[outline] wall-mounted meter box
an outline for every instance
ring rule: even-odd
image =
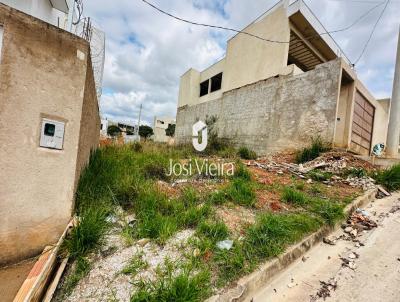
[[[62,150],[63,148],[64,135],[65,123],[63,122],[56,121],[43,118],[42,121],[40,140],[40,147]]]

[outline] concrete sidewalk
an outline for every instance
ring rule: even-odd
[[[400,204],[399,200],[400,194],[395,194],[387,198],[378,200],[365,208],[371,215],[372,219],[378,223],[378,227],[368,231],[364,231],[358,239],[365,245],[361,246],[352,241],[338,240],[334,246],[323,243],[317,245],[307,253],[303,258],[296,261],[287,269],[275,277],[269,284],[252,295],[252,302],[309,301],[324,301],[316,295],[322,287],[320,280],[337,284],[336,290],[331,289],[325,301],[345,301],[364,302],[373,301],[396,302],[400,301],[400,210],[393,213],[389,213],[393,207]],[[353,257],[359,255],[354,261],[356,265],[355,270],[343,266],[340,257],[346,258]],[[343,230],[338,230],[328,238],[337,237],[343,234]]]

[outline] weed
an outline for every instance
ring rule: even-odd
[[[161,278],[155,282],[146,282],[142,281],[139,285],[139,289],[130,299],[131,302],[153,302],[164,301],[187,302],[194,302],[201,301],[207,298],[211,291],[210,286],[210,273],[207,271],[202,271],[193,275],[189,270],[185,270],[174,277],[172,273],[168,273],[164,278]]]
[[[368,174],[366,170],[362,168],[357,168],[351,167],[353,168],[345,169],[341,172],[341,176],[346,178],[347,177],[355,177],[360,178],[368,176]]]
[[[226,188],[226,192],[230,199],[231,200],[236,203],[245,206],[249,206],[251,207],[255,205],[256,200],[255,198],[256,196],[251,182],[239,178],[232,180],[228,187]]]
[[[295,186],[296,190],[303,191],[305,188],[305,183],[301,181],[297,181],[299,182],[296,182]]]
[[[285,247],[290,244],[292,244],[299,240],[305,235],[318,229],[321,225],[321,221],[318,219],[307,214],[273,214],[269,213],[260,215],[255,224],[248,229],[245,238],[245,244],[244,248],[247,252],[247,256],[250,260],[253,256],[261,260],[263,259],[275,256],[283,252]]]
[[[217,249],[214,254],[213,261],[217,269],[218,273],[218,277],[217,286],[223,286],[227,283],[235,279],[239,276],[244,274],[246,270],[246,259],[245,254],[243,248],[239,242],[235,241],[231,249],[229,250],[221,250]]]
[[[68,295],[72,292],[73,288],[77,285],[79,281],[87,275],[90,270],[90,264],[87,259],[82,257],[78,257],[75,263],[75,267],[72,273],[71,274],[67,276],[64,286],[64,292],[67,296]]]
[[[131,259],[129,263],[121,272],[122,274],[134,276],[135,275],[142,269],[144,269],[148,267],[148,263],[147,262],[143,260],[143,254],[140,254],[140,253],[131,258]]]
[[[229,233],[227,226],[222,222],[216,221],[218,222],[210,222],[202,221],[204,222],[200,223],[197,229],[197,234],[205,237],[208,238],[214,242],[220,241],[225,239],[228,237]]]
[[[332,176],[333,174],[329,172],[319,171],[312,171],[308,173],[308,176],[312,179],[320,182],[329,180]]]
[[[149,179],[160,180],[164,180],[164,181],[168,180],[167,171],[165,167],[161,164],[157,163],[147,163],[143,168],[144,173],[145,177]]]
[[[135,143],[130,144],[131,149],[135,152],[141,153],[142,151],[143,153],[143,148],[142,144],[138,142],[133,142]]]
[[[248,160],[253,160],[257,159],[257,154],[252,150],[244,146],[241,146],[238,151],[238,156],[239,154],[240,158]]]
[[[99,245],[108,228],[108,224],[106,218],[109,213],[108,209],[101,207],[90,207],[82,212],[78,222],[69,235],[64,241],[62,247],[63,250],[68,252],[72,259],[76,259],[84,256]]]
[[[300,206],[305,206],[307,203],[307,199],[304,193],[300,192],[289,187],[285,187],[282,194],[282,200],[288,203],[289,203]]]
[[[208,195],[208,200],[210,204],[217,205],[221,205],[225,203],[228,197],[225,191],[222,191],[218,190],[213,192]]]
[[[344,217],[343,206],[339,204],[329,200],[324,200],[316,198],[312,198],[310,203],[311,203],[310,211],[320,216],[327,224],[332,225],[333,225],[338,221]]]
[[[375,177],[377,183],[384,186],[385,187],[390,191],[394,191],[400,189],[400,164],[397,164],[388,169],[380,171],[379,171],[374,175],[374,179]]]
[[[320,154],[329,150],[330,148],[324,143],[320,137],[317,137],[312,139],[311,146],[303,149],[299,151],[296,155],[296,162],[300,164],[300,163],[304,163],[312,160],[320,156]]]
[[[235,172],[233,178],[241,179],[243,180],[250,181],[251,179],[251,174],[247,168],[239,161],[237,161],[235,167]]]

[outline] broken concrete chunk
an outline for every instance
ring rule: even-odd
[[[330,239],[325,237],[324,236],[323,241],[325,244],[334,245],[336,244],[336,239]]]

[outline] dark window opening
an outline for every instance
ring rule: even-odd
[[[211,78],[211,92],[213,92],[221,89],[222,83],[222,77],[223,73],[220,73]]]
[[[208,94],[209,84],[209,80],[207,80],[203,82],[200,85],[200,97],[201,97]]]
[[[55,133],[55,125],[53,124],[46,123],[44,129],[44,133],[46,136],[50,136],[53,137]]]

